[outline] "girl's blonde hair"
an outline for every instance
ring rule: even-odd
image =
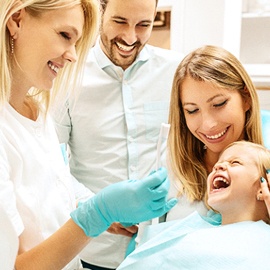
[[[229,52],[222,48],[214,46],[203,46],[187,55],[182,61],[175,72],[172,89],[169,117],[169,122],[171,126],[168,142],[169,161],[173,173],[177,179],[181,184],[180,194],[185,193],[190,201],[198,200],[199,201],[204,199],[206,188],[207,171],[204,162],[204,144],[191,134],[187,126],[182,105],[180,96],[183,82],[186,76],[198,81],[211,82],[216,87],[229,89],[232,91],[238,91],[244,100],[248,101],[250,105],[250,109],[246,112],[246,117],[244,135],[246,140],[256,143],[262,144],[262,135],[259,104],[258,97],[254,86],[250,78],[242,65],[236,57]]]
[[[247,141],[238,141],[230,144],[226,147],[225,148],[222,152],[231,147],[237,145],[242,147],[246,149],[250,149],[251,152],[254,153],[254,160],[259,170],[259,175],[260,175],[266,179],[267,178],[266,174],[266,170],[269,170],[270,168],[270,150],[260,144],[254,143]]]
[[[12,79],[11,70],[11,39],[10,34],[7,28],[7,22],[12,15],[23,8],[33,16],[37,17],[47,11],[64,8],[70,8],[77,5],[81,5],[84,13],[84,23],[82,36],[76,45],[76,50],[78,57],[77,63],[67,64],[58,74],[57,78],[55,79],[52,91],[42,91],[42,89],[31,89],[28,94],[32,96],[37,100],[45,104],[46,109],[48,109],[50,103],[58,98],[62,98],[66,93],[76,89],[77,84],[81,79],[81,73],[88,50],[93,46],[97,36],[100,21],[99,0],[1,0],[0,19],[1,38],[0,41],[0,50],[1,54],[0,59],[0,72],[1,76],[0,85],[0,104],[3,105],[4,103],[9,101],[11,90],[11,83]]]

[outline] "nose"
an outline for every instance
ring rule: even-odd
[[[76,49],[75,46],[70,47],[68,50],[67,50],[64,52],[63,57],[65,59],[72,63],[76,62],[78,58],[77,55]]]
[[[204,130],[210,130],[217,126],[217,122],[215,116],[210,113],[203,113],[202,116],[202,123],[204,127]]]
[[[214,170],[216,171],[220,170],[224,171],[226,168],[227,167],[225,162],[219,162],[214,165]]]
[[[131,26],[127,27],[123,33],[124,33],[123,38],[123,39],[126,43],[128,45],[133,45],[137,40],[137,35],[135,27]]]

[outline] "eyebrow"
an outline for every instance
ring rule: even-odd
[[[126,18],[119,16],[113,16],[111,18],[115,19],[128,20]]]
[[[208,99],[207,102],[210,102],[217,97],[222,97],[225,95],[221,94],[218,94]]]
[[[208,103],[215,99],[217,97],[222,97],[225,95],[221,94],[218,94],[210,98],[206,101]],[[196,103],[191,102],[187,102],[182,104],[184,105],[182,106],[187,105],[196,105]]]
[[[128,19],[120,16],[113,16],[110,18],[114,19],[123,20],[124,21],[128,21]],[[152,23],[152,20],[143,20],[138,23]]]

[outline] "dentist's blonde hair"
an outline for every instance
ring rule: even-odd
[[[7,22],[12,15],[23,8],[32,16],[37,17],[41,15],[45,12],[57,9],[70,8],[77,5],[81,5],[84,15],[84,23],[82,36],[76,45],[76,50],[78,57],[77,63],[67,64],[63,70],[59,71],[57,78],[55,79],[52,91],[42,91],[42,89],[31,89],[28,94],[32,96],[37,100],[45,104],[46,109],[48,109],[50,103],[66,93],[75,89],[81,77],[81,73],[87,53],[90,47],[92,47],[96,39],[100,23],[99,0],[1,0],[0,19],[0,71],[0,106],[9,101],[11,90],[12,75],[11,72],[11,64],[12,58],[11,37],[7,27]]]
[[[246,118],[244,130],[244,138],[249,141],[262,144],[262,133],[259,102],[256,90],[249,76],[240,62],[234,55],[222,48],[214,46],[203,46],[187,55],[182,61],[176,70],[172,87],[169,117],[169,122],[171,126],[168,142],[169,161],[172,172],[177,180],[180,181],[179,190],[180,194],[184,194],[192,201],[196,200],[200,201],[205,199],[207,172],[204,160],[204,144],[193,135],[189,130],[187,126],[181,101],[181,95],[182,85],[185,78],[189,77],[197,81],[202,81],[209,82],[217,87],[237,91],[245,101],[249,102],[250,108],[246,113]]]

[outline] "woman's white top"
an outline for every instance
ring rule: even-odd
[[[73,177],[70,175],[68,166],[65,164],[53,123],[49,115],[45,119],[44,114],[40,113],[38,119],[34,121],[24,117],[17,112],[9,104],[0,112],[0,150],[1,154],[0,161],[0,201],[10,218],[18,235],[20,235],[20,251],[26,251],[34,247],[52,234],[70,218],[70,213],[76,206],[76,197],[85,195],[89,191],[78,185]],[[68,266],[64,269],[76,269],[80,266],[77,258],[74,266],[74,264]]]
[[[6,212],[2,207],[0,204],[0,254],[1,270],[9,270],[13,269],[18,250],[19,242],[17,234]]]

